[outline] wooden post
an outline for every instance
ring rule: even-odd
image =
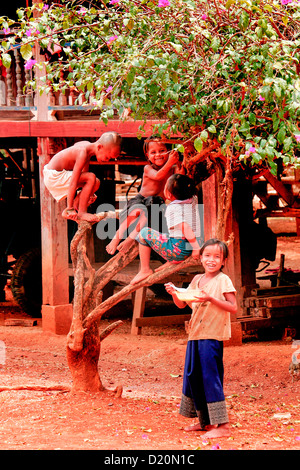
[[[141,327],[137,327],[136,324],[136,319],[140,318],[143,316],[144,312],[146,296],[147,287],[140,287],[142,288],[136,290],[134,294],[134,306],[133,313],[131,330],[131,334],[136,335],[142,334],[141,333]]]
[[[43,167],[50,159],[49,142],[49,138],[40,138],[38,148],[40,172],[41,225],[42,235],[42,287],[43,291],[42,314],[42,325],[44,331],[49,331],[59,334],[68,334],[72,319],[72,306],[69,301],[69,279],[68,266],[69,265],[68,252],[67,221],[61,217],[61,213],[65,206],[65,202],[61,203],[57,203],[44,186],[43,177]]]

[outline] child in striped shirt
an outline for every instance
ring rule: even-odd
[[[140,232],[138,239],[139,243],[140,270],[130,283],[135,284],[141,281],[153,273],[150,264],[151,249],[153,249],[169,263],[177,263],[182,261],[191,255],[195,258],[199,258],[201,242],[200,240],[201,236],[200,217],[198,207],[198,199],[196,195],[196,189],[193,180],[186,175],[174,174],[167,181],[164,191],[165,198],[170,201],[167,207],[165,214],[169,234],[163,234],[149,227],[144,227]],[[164,263],[163,267],[167,266]]]

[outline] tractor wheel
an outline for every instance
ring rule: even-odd
[[[14,298],[23,310],[24,312],[33,317],[41,317],[42,293],[41,255],[40,249],[34,248],[25,253],[19,257],[13,269],[11,280],[11,290]]]

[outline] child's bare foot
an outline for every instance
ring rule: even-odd
[[[128,237],[128,238],[119,244],[117,248],[118,248],[118,251],[125,252],[127,251],[134,241],[132,238]]]
[[[210,425],[208,425],[203,428],[200,424],[199,422],[192,425],[188,426],[183,429],[188,432],[195,431],[208,431],[215,427],[216,426]]]
[[[77,213],[76,209],[72,208],[65,208],[62,213],[62,217],[69,220],[77,221],[78,217],[78,213]]]
[[[152,274],[153,274],[153,271],[150,269],[146,271],[141,271],[131,280],[130,284],[135,284],[145,279]]]
[[[107,254],[108,253],[112,255],[114,254],[117,248],[119,241],[118,239],[112,239],[112,240],[106,247]]]
[[[224,424],[221,424],[207,432],[203,435],[203,437],[208,439],[213,438],[228,437],[231,435],[230,431],[230,427],[228,423]]]
[[[196,424],[185,427],[184,426],[184,430],[188,432],[195,431],[201,431],[205,430],[201,427],[200,423],[196,423]]]

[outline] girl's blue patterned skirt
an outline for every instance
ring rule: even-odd
[[[163,258],[168,261],[178,262],[182,261],[191,255],[192,251],[192,248],[188,241],[184,238],[173,238],[168,236],[168,234],[163,234],[155,230],[148,227],[144,227],[140,232],[140,237],[137,237],[137,239],[142,245],[149,246],[159,254]],[[142,238],[144,242],[141,241],[141,237]]]

